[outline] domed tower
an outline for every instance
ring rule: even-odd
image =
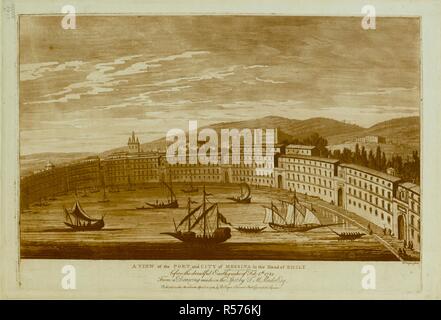
[[[139,153],[140,151],[140,143],[138,137],[135,136],[135,132],[133,130],[131,138],[130,136],[128,140],[128,145],[129,153]]]

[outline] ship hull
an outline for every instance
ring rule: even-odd
[[[201,236],[197,235],[193,232],[180,232],[182,231],[174,232],[168,232],[162,233],[173,237],[185,243],[196,245],[209,245],[218,244],[226,241],[231,238],[231,232],[230,228],[219,228],[211,235],[205,236]]]
[[[247,204],[251,203],[251,197],[243,199],[239,199],[231,197],[228,197],[230,198],[226,198],[233,201],[237,203],[243,204]]]
[[[339,240],[352,240],[350,241],[356,240],[364,236],[366,234],[352,234],[346,235],[342,234],[338,234],[339,238]]]
[[[272,229],[276,231],[289,232],[306,232],[310,230],[325,227],[332,225],[336,225],[334,224],[328,224],[324,225],[318,224],[314,224],[294,225],[284,225],[272,223],[269,223],[269,225]]]
[[[91,225],[79,226],[75,225],[65,222],[65,225],[69,226],[71,228],[75,231],[94,231],[101,230],[104,226],[105,225],[103,220],[99,220],[95,222],[90,224]]]
[[[198,189],[188,190],[182,189],[180,190],[184,193],[190,194],[193,193],[197,193],[198,191]]]
[[[237,227],[236,230],[242,233],[259,233],[263,231],[263,230],[267,228],[265,227],[260,228],[258,227],[247,228],[241,227]]]
[[[180,207],[179,206],[177,200],[175,200],[169,203],[163,204],[159,204],[147,203],[146,201],[146,204],[152,208],[159,209],[176,208]]]

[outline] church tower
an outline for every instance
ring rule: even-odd
[[[129,153],[139,153],[140,151],[140,143],[138,139],[139,138],[135,136],[135,132],[133,130],[131,138],[130,136],[128,140],[128,145]]]

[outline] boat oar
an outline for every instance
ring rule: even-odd
[[[334,233],[339,236],[341,235],[335,231],[329,226],[326,227],[329,229]]]

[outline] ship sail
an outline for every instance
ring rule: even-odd
[[[193,224],[191,225],[190,230],[194,229],[199,223],[202,219],[206,218],[209,213],[215,208],[216,204],[213,204],[207,209],[201,213],[199,217],[195,220]]]
[[[265,214],[264,223],[271,223],[282,224],[286,224],[286,220],[279,212],[278,208],[273,204],[271,204],[271,207],[264,207],[265,209]]]
[[[88,221],[97,221],[100,219],[96,219],[92,218],[89,216],[87,214],[82,208],[78,200],[77,200],[73,206],[73,207],[70,212],[66,210],[68,213],[78,219]]]
[[[89,216],[84,210],[77,199],[71,210],[69,210],[64,207],[65,219],[65,224],[75,230],[75,231],[100,230],[104,227],[104,216],[100,219],[95,219]]]
[[[336,224],[322,224],[314,212],[312,208],[311,209],[300,203],[294,194],[293,198],[290,202],[282,200],[279,208],[271,202],[271,206],[264,206],[265,210],[264,223],[268,223],[271,228],[277,231],[300,232],[305,232],[312,229],[334,225]]]
[[[251,190],[248,184],[246,183],[241,183],[240,185],[241,191],[240,195],[232,197],[228,197],[227,199],[232,200],[238,203],[242,203],[247,204],[251,202]]]
[[[227,227],[220,227],[220,223],[224,224],[231,225],[227,220],[219,211],[218,204],[216,203],[212,203],[207,200],[207,194],[204,186],[202,204],[192,209],[190,204],[194,203],[189,197],[188,202],[188,213],[180,222],[177,227],[175,223],[175,232],[164,232],[164,233],[184,242],[198,244],[215,244],[223,242],[227,240],[231,237],[231,229]],[[188,229],[184,231],[179,229],[184,223],[188,223],[187,226]]]
[[[170,195],[169,196],[168,202],[165,203],[161,201],[156,200],[156,203],[152,203],[146,202],[147,205],[152,208],[164,209],[169,208],[178,208],[179,206],[177,199],[172,187],[171,182],[171,178],[170,180],[170,185],[165,182],[166,181],[161,181],[163,186],[165,186],[167,190],[168,190]]]
[[[317,217],[316,217],[312,211],[307,208],[306,209],[306,214],[303,223],[306,224],[320,224],[320,222]]]
[[[265,207],[265,217],[263,222],[266,223],[272,223],[273,221],[273,214],[271,208]]]
[[[195,213],[201,209],[202,205],[202,204],[200,205],[195,208],[191,210],[190,211],[181,221],[178,225],[177,228],[178,228],[184,224],[187,220],[191,220],[190,219]]]
[[[243,200],[249,198],[251,193],[250,187],[246,183],[242,183],[241,186],[241,194],[240,199]]]
[[[285,219],[287,224],[295,224],[295,208],[293,204],[288,204],[287,207],[287,214]]]
[[[170,200],[171,202],[175,200],[176,198],[176,196],[171,186],[164,181],[163,182],[163,183],[169,191],[170,193]]]

